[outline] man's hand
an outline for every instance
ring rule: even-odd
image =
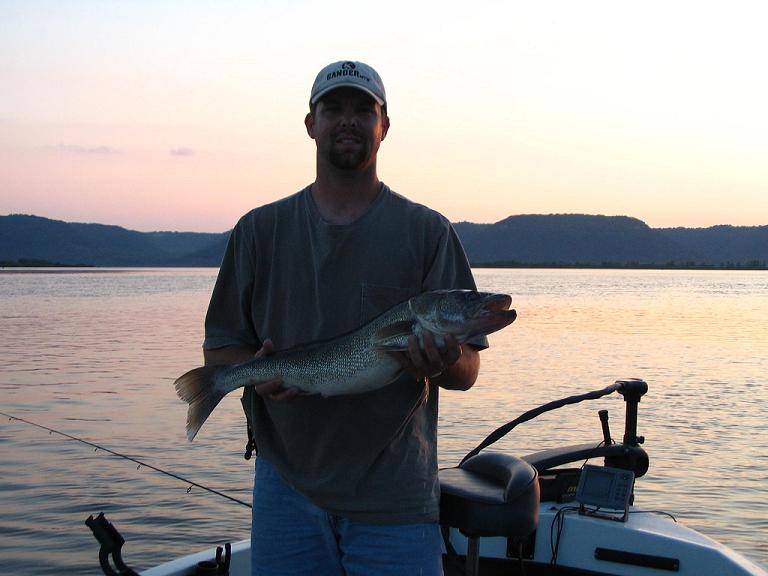
[[[421,346],[418,338],[414,335],[410,336],[408,341],[409,345],[408,351],[393,353],[406,372],[411,374],[417,379],[431,379],[443,388],[457,390],[467,390],[473,386],[477,378],[480,363],[477,349],[469,345],[460,345],[455,338],[449,335],[444,337],[445,342],[443,347],[438,347],[433,334],[429,332],[424,332]]]
[[[288,401],[299,395],[301,391],[294,387],[285,387],[282,379],[278,378],[254,383],[253,387],[255,392],[261,397],[276,401]],[[274,352],[273,342],[267,338],[255,355],[257,357],[262,357],[270,355]]]
[[[455,338],[449,335],[445,337],[445,343],[444,347],[438,347],[433,334],[427,331],[423,334],[422,347],[417,336],[411,335],[408,340],[408,351],[396,353],[396,357],[406,371],[418,379],[429,378],[434,378],[440,375],[444,370],[453,365],[459,360],[462,354],[462,348],[458,343]]]
[[[418,380],[426,378],[433,381],[442,388],[453,390],[469,390],[477,379],[477,375],[480,369],[480,356],[475,347],[459,344],[453,336],[445,336],[445,343],[442,347],[438,346],[434,336],[431,332],[425,332],[420,346],[418,336],[408,336],[408,351],[393,353],[404,369]]]

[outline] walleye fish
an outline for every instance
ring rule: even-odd
[[[445,335],[451,335],[461,344],[476,336],[489,334],[505,327],[515,320],[516,312],[510,309],[511,297],[505,294],[486,293],[468,290],[438,290],[417,295],[394,307],[355,331],[328,341],[277,352],[236,365],[226,366],[205,366],[191,370],[175,381],[175,388],[180,398],[189,404],[187,419],[187,437],[191,441],[222,398],[234,390],[266,380],[280,378],[287,387],[295,387],[306,393],[328,396],[363,393],[386,386],[398,378],[404,369],[391,352],[408,350],[408,337],[413,334],[421,339],[425,331],[433,332],[437,346],[443,347]]]

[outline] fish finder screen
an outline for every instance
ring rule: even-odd
[[[592,470],[590,473],[589,481],[584,484],[583,489],[583,495],[587,496],[600,497],[612,493],[612,488],[616,477],[614,473]]]
[[[634,475],[632,471],[608,467],[585,465],[582,470],[576,495],[576,500],[582,504],[593,505],[602,508],[607,508],[615,510],[624,510],[626,515],[627,508],[631,497]]]

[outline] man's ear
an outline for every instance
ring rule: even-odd
[[[308,134],[310,138],[315,139],[314,132],[314,116],[311,111],[305,116],[304,123]]]
[[[382,117],[382,135],[381,140],[383,141],[385,138],[388,132],[390,125],[390,120],[388,115],[384,114]]]

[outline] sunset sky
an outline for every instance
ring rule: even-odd
[[[137,230],[225,231],[248,209],[295,192],[314,179],[314,144],[303,127],[311,83],[319,69],[334,60],[365,60],[379,71],[386,85],[392,128],[379,153],[379,176],[396,191],[435,208],[453,221],[494,222],[516,213],[578,213],[634,216],[653,226],[768,225],[768,3],[761,1],[596,1],[356,2],[292,0],[246,1],[90,1],[0,0],[0,214],[24,213],[71,221],[116,224]]]

